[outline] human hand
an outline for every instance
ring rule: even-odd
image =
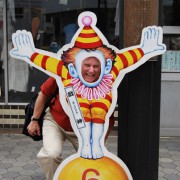
[[[143,49],[144,54],[153,53],[151,52],[160,51],[161,53],[161,54],[166,50],[166,46],[162,43],[162,35],[163,37],[162,29],[161,27],[151,26],[144,28],[142,34],[141,44],[140,44],[142,51]]]
[[[28,133],[33,136],[37,135],[40,136],[41,135],[40,132],[40,127],[37,121],[31,121],[27,128],[28,129]]]
[[[34,41],[33,43],[32,35],[31,33],[26,31],[27,30],[21,30],[23,31],[18,30],[18,31],[15,32],[17,33],[13,33],[12,38],[12,40],[14,48],[10,51],[10,55],[15,58],[19,59],[23,59],[26,58],[30,59],[31,55],[35,52]]]

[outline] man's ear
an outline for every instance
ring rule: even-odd
[[[68,68],[69,72],[72,77],[77,78],[78,76],[78,74],[73,64],[71,62],[69,65],[68,63]]]
[[[112,60],[111,59],[107,59],[106,62],[104,73],[105,75],[110,73],[110,72],[112,68]]]

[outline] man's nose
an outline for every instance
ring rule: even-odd
[[[93,72],[94,71],[94,67],[92,66],[90,66],[89,69],[90,72]]]

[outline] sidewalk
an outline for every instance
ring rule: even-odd
[[[0,133],[0,179],[3,180],[45,180],[44,174],[40,167],[39,168],[39,163],[36,157],[37,152],[38,152],[42,145],[42,142],[34,142],[29,138],[23,135],[19,134],[19,132],[14,130],[9,133],[6,131]],[[159,180],[180,180],[180,137],[172,138],[160,138],[160,148],[159,169]],[[106,146],[113,154],[117,155],[117,132],[113,131],[107,141]],[[63,152],[63,157],[66,158],[71,154],[75,154],[75,151],[70,143],[66,140]]]

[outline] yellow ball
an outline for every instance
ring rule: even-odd
[[[92,159],[86,159],[79,157],[69,162],[61,171],[58,176],[58,180],[128,180],[128,177],[125,171],[117,162],[113,160],[108,157],[104,157],[99,159],[94,160]]]

